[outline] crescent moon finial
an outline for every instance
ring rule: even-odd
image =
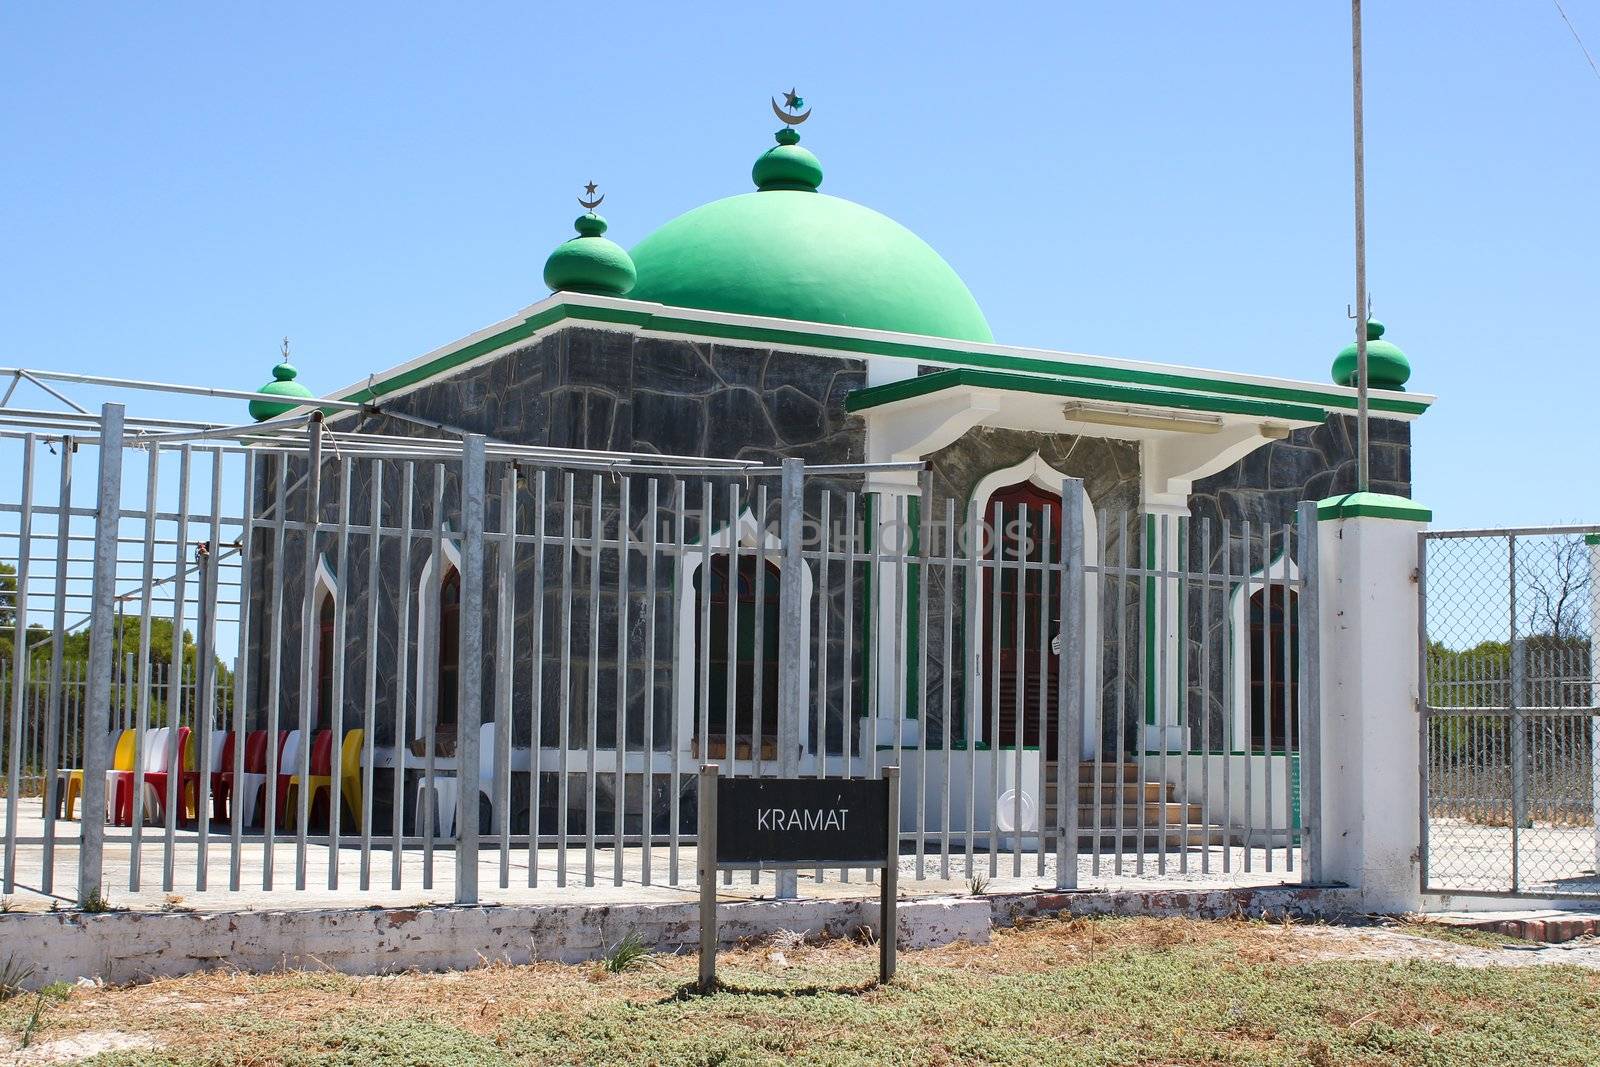
[[[603,202],[605,194],[595,197],[598,186],[591,180],[584,187],[587,195],[590,199],[586,200],[583,196],[578,197],[578,202],[587,210],[591,212]]]
[[[789,126],[795,126],[804,122],[812,114],[810,109],[800,111],[805,105],[805,101],[797,94],[795,89],[791,88],[784,94],[785,98],[784,104],[780,107],[775,98],[770,99],[773,113],[784,123]],[[783,108],[789,108],[788,112],[784,112]]]

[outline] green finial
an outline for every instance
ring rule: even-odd
[[[1382,322],[1369,318],[1367,322],[1367,336],[1368,380],[1371,387],[1376,389],[1399,390],[1404,387],[1411,373],[1409,361],[1401,349],[1392,343],[1381,339],[1386,329]],[[1358,354],[1356,344],[1352,342],[1339,351],[1332,365],[1331,375],[1335,384],[1356,387]]]
[[[543,274],[545,283],[554,291],[567,291],[610,296],[622,296],[632,289],[636,276],[634,264],[626,251],[603,236],[608,227],[605,219],[593,211],[604,200],[604,195],[595,196],[598,186],[590,180],[584,187],[587,198],[577,198],[587,212],[574,221],[574,227],[578,235],[558,247],[546,261]]]
[[[256,391],[265,396],[295,398],[309,398],[315,396],[309,389],[297,381],[298,370],[289,362],[289,339],[284,337],[281,346],[281,360],[272,370],[273,380]],[[253,420],[262,421],[279,416],[292,410],[300,404],[261,399],[249,401],[248,410]]]
[[[820,163],[812,152],[798,146],[800,136],[795,128],[811,116],[811,110],[802,110],[806,102],[792,89],[784,93],[785,102],[781,107],[775,98],[771,99],[772,110],[784,125],[775,135],[777,145],[758,158],[752,170],[753,179],[759,190],[781,190],[814,191],[820,186],[823,175]]]

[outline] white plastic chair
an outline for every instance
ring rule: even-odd
[[[233,794],[233,803],[240,805],[242,825],[253,826],[259,805],[264,800],[270,775],[265,773],[244,772],[240,775]],[[285,776],[293,774],[300,741],[300,732],[296,730],[288,732],[278,764],[278,774]],[[266,765],[271,766],[270,757]],[[269,737],[268,744],[274,740]]]
[[[146,774],[165,771],[168,756],[167,749],[171,732],[170,726],[146,729],[139,749],[138,766],[134,771],[106,771],[107,784],[105,801],[108,821],[114,821],[115,815],[114,807],[118,780],[126,777],[130,779],[130,790],[139,768]],[[139,818],[146,821],[154,818],[158,799],[153,783],[146,781],[141,796],[136,799],[139,809]]]
[[[453,839],[459,794],[459,779],[454,775],[437,775],[432,778],[425,775],[418,780],[416,796],[416,828],[421,833],[424,797],[430,793],[435,806],[434,830],[436,839]],[[494,763],[494,725],[492,721],[481,724],[479,743],[479,795],[492,801]]]

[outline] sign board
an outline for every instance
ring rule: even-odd
[[[881,867],[888,859],[889,841],[887,830],[890,779],[719,778],[717,782],[716,862],[723,868],[769,868],[840,865]]]
[[[700,883],[700,990],[707,993],[715,989],[715,956],[718,945],[716,900],[717,876],[722,868],[755,869],[842,866],[878,867],[881,871],[880,888],[879,966],[881,983],[890,981],[895,971],[899,848],[898,767],[884,767],[880,779],[759,778],[720,778],[716,764],[705,764],[699,771],[698,875]]]

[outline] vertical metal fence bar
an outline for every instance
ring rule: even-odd
[[[499,889],[509,889],[511,834],[511,758],[515,729],[513,691],[515,645],[515,609],[518,467],[514,460],[504,463],[500,492],[501,535],[497,568],[494,739],[492,797],[493,827],[499,837]],[[537,774],[538,750],[535,746],[530,752],[530,774]],[[529,861],[536,857],[530,845]]]
[[[829,621],[831,604],[830,571],[830,549],[832,544],[831,517],[831,493],[824,487],[819,495],[819,525],[817,579],[815,589],[816,616],[815,645],[816,677],[814,710],[815,776],[820,779],[827,778],[827,758],[826,735],[829,689]],[[813,874],[818,884],[824,880],[824,871],[819,866]],[[764,568],[764,559],[757,559],[758,570]]]
[[[162,889],[170,893],[175,887],[176,835],[179,809],[181,804],[179,788],[185,756],[180,740],[185,704],[183,643],[180,636],[184,632],[187,597],[187,551],[192,467],[192,446],[184,443],[179,450],[180,459],[175,542],[173,549],[172,651],[168,669],[166,743],[162,765],[166,775]],[[143,794],[132,797],[132,819],[140,819]]]
[[[51,650],[46,701],[42,709],[45,756],[49,756],[50,736],[66,718],[62,688],[64,643],[66,625],[68,565],[70,559],[73,463],[77,445],[68,434],[61,439],[57,508],[57,522]],[[42,858],[41,889],[46,894],[54,892],[55,844],[53,809],[52,804],[47,812]],[[87,754],[89,737],[96,727],[84,716],[77,725],[85,752],[83,793],[80,797],[80,837],[86,832],[89,807]],[[102,802],[99,817],[104,820],[104,806]],[[99,795],[105,794],[103,782]],[[20,643],[26,635],[18,635]]]
[[[965,813],[965,875],[971,881],[975,871],[975,824],[977,812],[976,796],[978,785],[977,763],[982,731],[982,655],[980,622],[982,609],[981,553],[984,539],[977,502],[969,498],[966,514],[965,572],[964,576],[962,676],[964,717],[964,735],[967,769]]]
[[[846,539],[842,587],[843,599],[843,630],[841,690],[842,777],[852,778],[852,752],[855,742],[853,735],[853,699],[858,675],[856,665],[856,647],[861,644],[864,664],[866,649],[854,621],[856,569],[861,558],[859,554],[859,533],[856,521],[856,493],[847,490],[844,497]],[[841,881],[849,881],[849,868],[840,871]],[[832,537],[831,529],[823,536]]]
[[[429,519],[429,575],[425,587],[419,589],[418,658],[422,666],[418,683],[418,727],[422,730],[425,791],[419,791],[418,799],[423,851],[423,889],[433,889],[435,840],[440,805],[435,791],[439,778],[437,764],[437,745],[442,697],[439,667],[441,654],[443,585],[449,565],[444,554],[444,464],[435,462],[432,466],[431,509]],[[458,759],[458,794],[460,764]]]
[[[1137,600],[1139,609],[1136,636],[1137,654],[1137,696],[1136,700],[1138,729],[1134,738],[1130,739],[1135,767],[1134,773],[1137,786],[1134,799],[1136,831],[1136,846],[1135,873],[1142,876],[1144,872],[1147,843],[1147,801],[1145,752],[1148,748],[1147,740],[1155,718],[1151,713],[1151,698],[1148,669],[1154,651],[1149,647],[1151,628],[1152,557],[1157,558],[1156,523],[1153,515],[1140,515],[1137,522],[1141,535],[1138,555]]]
[[[1294,817],[1294,795],[1295,761],[1299,758],[1294,677],[1294,664],[1292,639],[1295,631],[1291,602],[1292,595],[1298,600],[1298,593],[1291,593],[1290,563],[1292,526],[1286,523],[1281,530],[1280,590],[1283,622],[1279,663],[1283,692],[1284,719],[1283,730],[1284,765],[1283,774],[1283,814],[1285,827],[1284,870],[1291,873],[1294,869],[1295,834]]]
[[[329,843],[327,849],[329,890],[337,889],[339,885],[343,804],[343,755],[345,735],[346,675],[350,575],[349,562],[352,462],[350,456],[340,456],[339,461],[338,518],[335,548],[333,603],[334,607],[334,630],[331,645],[330,708],[324,710],[331,727],[327,813]]]
[[[1250,617],[1253,594],[1251,577],[1253,573],[1251,525],[1248,519],[1241,522],[1241,539],[1243,550],[1241,573],[1244,631],[1239,638],[1246,642],[1244,675],[1242,680],[1245,684],[1245,708],[1243,736],[1239,746],[1243,753],[1241,764],[1244,772],[1243,799],[1245,830],[1243,837],[1243,868],[1246,873],[1253,871],[1254,823],[1254,736],[1252,703],[1254,699],[1250,658],[1256,654],[1254,637],[1250,632]]]
[[[1211,763],[1213,751],[1212,736],[1212,672],[1211,643],[1213,587],[1212,521],[1207,517],[1201,519],[1200,623],[1201,661],[1200,715],[1201,837],[1201,874],[1210,874],[1212,845]],[[1225,685],[1229,666],[1223,664],[1222,672]],[[1226,606],[1227,599],[1224,594],[1221,602]]]
[[[1001,665],[1000,658],[1002,619],[1002,589],[1004,578],[1005,503],[994,503],[991,531],[990,608],[988,631],[989,654],[986,671],[989,688],[989,745],[990,785],[988,796],[990,808],[989,859],[989,878],[995,878],[998,872],[998,833],[1001,797],[999,768],[1002,755],[1000,717],[1001,691]]]
[[[1508,609],[1510,664],[1510,679],[1507,721],[1510,729],[1511,795],[1511,892],[1521,891],[1521,832],[1525,824],[1527,804],[1525,718],[1522,711],[1526,704],[1526,647],[1520,632],[1518,593],[1518,538],[1511,534],[1508,539],[1508,576],[1509,586]]]
[[[216,682],[216,624],[220,603],[220,569],[222,561],[222,486],[223,456],[220,450],[212,449],[211,456],[209,517],[210,527],[200,578],[197,615],[197,691],[195,733],[199,740],[196,755],[198,777],[195,781],[196,861],[196,889],[202,891],[207,888],[208,878],[211,815],[212,741],[217,701]]]
[[[555,780],[555,821],[557,825],[555,841],[555,886],[566,886],[566,838],[571,827],[571,776],[568,772],[568,760],[573,742],[573,535],[573,504],[578,484],[569,469],[563,487],[562,532],[562,626],[559,631],[562,642],[562,703],[558,733],[560,775]]]
[[[266,776],[262,786],[261,809],[263,824],[262,847],[262,890],[269,891],[273,888],[278,787],[281,770],[282,655],[284,602],[285,598],[283,574],[285,558],[287,486],[290,471],[288,451],[279,450],[273,454],[276,459],[275,467],[271,564],[267,570],[271,576],[271,624],[268,647],[267,694],[267,743]]]
[[[652,885],[654,838],[654,797],[656,786],[656,762],[655,701],[657,669],[657,650],[659,477],[652,475],[647,484],[645,531],[645,556],[644,649],[642,746],[643,754],[641,841],[641,883],[646,886]]]
[[[757,525],[754,600],[754,663],[751,705],[753,709],[752,742],[753,773],[759,778],[763,773],[763,761],[760,742],[766,707],[765,664],[766,650],[765,615],[767,572],[769,561],[767,538],[769,496],[767,484],[763,483],[756,488],[758,521]]]
[[[595,885],[596,811],[597,788],[596,753],[598,741],[599,691],[600,581],[603,528],[602,524],[603,476],[597,474],[592,478],[590,504],[589,579],[587,608],[588,628],[588,655],[584,788],[585,800],[585,886]]]
[[[942,619],[943,654],[940,660],[942,683],[941,746],[943,786],[941,793],[940,834],[940,878],[946,880],[950,878],[950,844],[951,797],[953,785],[953,694],[957,668],[954,650],[955,565],[958,539],[955,518],[955,500],[947,496],[941,528],[945,542],[945,554],[943,572]]]
[[[532,520],[534,535],[534,560],[532,589],[534,598],[531,641],[530,713],[531,717],[528,846],[528,886],[538,886],[541,853],[540,826],[542,803],[544,691],[543,676],[547,590],[545,584],[547,501],[547,471],[540,469],[536,472],[534,510]]]
[[[1274,870],[1274,824],[1272,771],[1273,751],[1273,675],[1274,655],[1272,637],[1274,590],[1272,579],[1272,526],[1264,521],[1261,525],[1262,569],[1262,626],[1259,649],[1261,657],[1262,701],[1263,840],[1264,868],[1268,873]],[[1252,651],[1257,647],[1252,635]]]
[[[459,778],[455,857],[455,899],[457,904],[476,904],[479,896],[479,803],[481,784],[480,746],[483,704],[484,606],[485,566],[484,560],[486,476],[485,439],[481,434],[465,434],[462,439],[460,497],[462,524],[460,559],[460,603],[457,717],[457,773]]]
[[[731,777],[735,774],[735,759],[738,742],[738,610],[740,585],[739,484],[728,484],[726,524],[726,575],[724,579],[725,631],[723,637],[725,654],[723,688],[724,693],[723,744],[723,775]],[[751,734],[752,754],[759,749],[760,713],[753,709]],[[710,598],[717,584],[714,570],[706,575],[702,587],[702,595]],[[724,870],[724,884],[732,884],[732,870]],[[759,872],[752,872],[752,879],[758,877]],[[715,639],[708,634],[707,643]]]
[[[376,712],[378,688],[378,650],[382,521],[382,500],[384,460],[376,458],[371,461],[370,491],[366,537],[368,561],[366,585],[365,690],[361,763],[361,839],[359,869],[359,888],[364,891],[370,890],[373,809],[376,801],[374,760],[376,748]],[[397,752],[403,747],[399,729],[393,737],[393,747]],[[397,644],[397,658],[402,665],[406,655],[403,646]],[[396,805],[392,817],[398,827],[401,816],[401,807]],[[241,743],[236,739],[236,752]],[[402,666],[397,673],[405,674]]]
[[[1317,504],[1307,500],[1299,505],[1297,517],[1300,554],[1299,649],[1300,797],[1302,846],[1301,877],[1303,882],[1317,884],[1323,880],[1321,719],[1320,712],[1320,573]],[[1422,854],[1426,864],[1426,840],[1424,836]],[[1426,800],[1421,809],[1426,819]]]
[[[1179,820],[1181,831],[1179,846],[1179,870],[1186,875],[1189,870],[1189,854],[1192,842],[1190,779],[1189,774],[1192,748],[1193,724],[1192,695],[1188,679],[1190,584],[1191,559],[1189,549],[1192,527],[1190,517],[1180,515],[1176,519],[1178,580],[1176,613],[1178,638],[1177,647],[1178,662],[1176,680],[1177,696],[1176,719],[1180,738],[1179,755]]]
[[[780,633],[778,747],[778,771],[783,778],[797,776],[802,732],[802,719],[806,709],[804,646],[804,626],[802,534],[804,515],[804,464],[801,459],[785,458],[782,464],[781,501],[781,531],[783,562],[780,578]],[[791,868],[778,872],[775,878],[777,899],[794,899],[797,895],[797,872]]]
[[[916,856],[915,877],[920,880],[925,878],[927,785],[928,772],[927,753],[928,725],[927,711],[929,622],[931,527],[932,495],[932,472],[925,467],[919,474],[919,494],[917,498],[917,512],[918,558],[914,564],[918,580],[917,615],[918,622],[916,691],[914,695],[917,707],[918,781],[915,852]]]
[[[1015,688],[1012,703],[1013,729],[1012,828],[1012,877],[1022,877],[1021,849],[1024,830],[1023,807],[1024,756],[1027,718],[1026,685],[1027,639],[1026,635],[1027,615],[1025,598],[1031,524],[1028,504],[1024,503],[1018,505],[1014,559],[1013,628],[1013,666],[1012,679]],[[1042,830],[1042,812],[1036,823]]]
[[[686,679],[681,676],[691,664],[685,653],[689,627],[684,624],[688,612],[693,610],[686,543],[687,498],[685,480],[676,480],[673,497],[672,604],[672,655],[670,675],[672,681],[669,731],[671,750],[671,764],[667,799],[669,804],[668,881],[670,885],[679,885],[683,806],[682,795],[683,772],[682,759],[685,739],[682,735],[682,719],[685,713],[694,715],[692,696],[686,707],[680,702],[682,693],[693,690],[693,678]]]
[[[715,763],[710,744],[710,651],[713,638],[711,631],[711,603],[713,594],[712,535],[715,503],[712,482],[702,481],[700,507],[698,587],[695,592],[699,623],[696,632],[696,743],[697,763],[703,767]],[[697,809],[709,799],[702,793],[697,793]],[[697,858],[704,859],[699,855],[700,844],[697,837]],[[701,863],[699,870],[707,870],[707,866]],[[703,775],[698,781],[704,783]],[[708,868],[714,870],[714,863]]]
[[[1232,769],[1236,742],[1235,713],[1235,692],[1241,681],[1236,668],[1233,646],[1231,603],[1233,593],[1232,570],[1233,543],[1231,520],[1224,518],[1221,522],[1220,536],[1221,546],[1219,655],[1221,660],[1222,698],[1223,715],[1220,748],[1223,756],[1222,771],[1222,792],[1225,827],[1221,836],[1223,873],[1231,873],[1236,824],[1233,815]],[[1248,589],[1240,591],[1246,600],[1244,618],[1248,621]],[[1246,552],[1246,573],[1248,573],[1248,556]]]
[[[867,609],[864,629],[868,635],[864,642],[862,654],[868,677],[865,695],[867,706],[867,733],[864,742],[867,777],[877,777],[878,749],[881,738],[881,718],[883,714],[881,691],[885,659],[882,653],[884,639],[882,633],[884,568],[882,492],[874,492],[866,496],[862,530],[868,539],[869,558],[864,580],[867,584]],[[863,875],[869,883],[875,876],[872,868],[867,868]]]
[[[1082,480],[1069,478],[1062,483],[1062,516],[1060,605],[1063,624],[1058,666],[1058,729],[1056,781],[1058,822],[1056,841],[1056,887],[1061,890],[1077,889],[1079,879],[1079,786],[1084,714],[1089,713],[1085,700],[1085,661],[1087,652],[1085,606],[1085,540]],[[1048,657],[1048,646],[1041,647],[1041,657]],[[1043,576],[1046,593],[1049,575],[1047,570]]]
[[[106,774],[110,761],[109,736],[101,710],[109,706],[112,682],[112,667],[116,636],[114,632],[114,603],[120,518],[124,407],[110,402],[102,407],[91,591],[88,696],[84,722],[85,748],[79,869],[78,902],[81,907],[102,894]]]
[[[305,484],[302,591],[299,669],[299,718],[300,740],[293,793],[296,797],[295,890],[306,889],[307,841],[309,833],[309,809],[311,754],[314,743],[317,714],[317,650],[319,628],[317,585],[318,567],[317,538],[321,520],[322,420],[315,415],[307,425],[307,470]],[[180,477],[185,488],[188,480],[186,474]]]
[[[401,460],[401,523],[398,549],[397,642],[397,663],[393,712],[393,776],[391,782],[391,889],[398,890],[402,886],[405,851],[404,825],[407,747],[411,733],[410,725],[413,720],[420,726],[423,720],[420,714],[411,715],[411,665],[426,662],[421,646],[412,651],[412,552],[415,533],[416,462]],[[421,824],[421,808],[429,806],[419,797],[413,812],[413,830]]]
[[[1173,578],[1169,561],[1172,547],[1171,516],[1163,512],[1157,519],[1155,560],[1157,569],[1157,603],[1156,650],[1157,662],[1156,691],[1157,711],[1156,715],[1159,762],[1158,780],[1160,791],[1157,801],[1158,839],[1157,843],[1158,871],[1163,876],[1167,873],[1167,853],[1169,826],[1170,777],[1168,768],[1169,730],[1172,705],[1182,697],[1171,691],[1174,687],[1171,673],[1169,631]],[[1141,796],[1141,807],[1146,802]]]
[[[36,434],[28,433],[23,436],[17,560],[12,608],[13,644],[10,668],[8,751],[4,869],[3,886],[7,896],[15,892],[16,881],[18,817],[22,806],[20,798],[23,738],[28,670],[28,586],[32,545],[33,489]],[[55,784],[48,776],[44,782],[45,818],[53,821],[56,805]],[[54,834],[47,830],[46,838]]]
[[[1092,816],[1090,829],[1091,873],[1097,877],[1101,870],[1101,832],[1105,825],[1104,812],[1105,764],[1104,663],[1109,634],[1103,623],[1103,606],[1109,589],[1115,589],[1108,580],[1109,555],[1107,548],[1109,517],[1105,508],[1096,512],[1096,537],[1090,564],[1097,576],[1094,596],[1086,605],[1086,644],[1089,621],[1095,622],[1096,640],[1087,653],[1086,699],[1083,713],[1092,717],[1090,729],[1092,736]],[[1080,826],[1080,850],[1083,830]]]
[[[1060,688],[1063,679],[1057,662],[1057,708],[1049,708],[1049,671],[1051,664],[1050,634],[1052,583],[1051,546],[1053,527],[1052,507],[1045,505],[1041,510],[1041,528],[1038,570],[1039,593],[1037,618],[1038,668],[1036,675],[1038,684],[1037,709],[1040,774],[1037,819],[1039,845],[1036,851],[1036,876],[1042,878],[1046,872],[1046,854],[1050,849],[1048,836],[1054,828],[1048,826],[1046,798],[1052,783],[1048,778],[1050,747],[1050,717],[1057,720],[1056,757],[1058,779],[1064,744],[1069,740],[1058,733],[1061,717],[1059,704]],[[1075,811],[1077,797],[1067,798],[1057,793],[1057,813],[1070,802]],[[1065,621],[1065,605],[1061,603],[1062,620]]]
[[[1127,759],[1126,749],[1130,740],[1125,736],[1130,667],[1127,644],[1129,561],[1128,515],[1126,511],[1118,511],[1118,551],[1116,597],[1116,647],[1117,681],[1111,747],[1115,760],[1113,864],[1115,874],[1120,877],[1123,871],[1126,818],[1125,798],[1128,786]],[[1103,837],[1106,825],[1102,820],[1094,828],[1096,842]],[[1142,710],[1138,710],[1139,720],[1142,723]],[[1136,597],[1143,591],[1135,589]]]
[[[629,588],[629,515],[631,495],[631,478],[625,474],[620,480],[618,500],[617,569],[618,601],[616,631],[616,684],[613,749],[614,756],[613,791],[613,882],[620,886],[623,880],[624,826],[626,809],[627,715]]]

